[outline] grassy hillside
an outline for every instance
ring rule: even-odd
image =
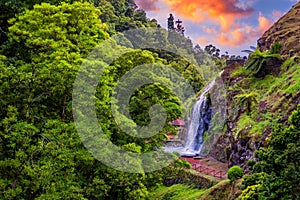
[[[180,199],[191,200],[197,199],[201,194],[203,194],[205,190],[202,190],[194,188],[191,186],[187,185],[183,185],[177,184],[179,185],[173,185],[169,187],[163,186],[158,187],[157,189],[153,191],[149,197],[149,199],[164,200],[168,199],[169,200],[176,200]]]
[[[267,75],[264,79],[256,78],[252,76],[247,76],[247,71],[241,67],[237,69],[233,72],[232,77],[234,84],[229,87],[229,91],[238,91],[238,94],[234,96],[234,102],[236,106],[240,108],[241,112],[237,122],[237,125],[234,130],[235,135],[239,135],[243,131],[251,136],[260,136],[269,128],[276,123],[281,122],[281,123],[286,122],[287,118],[296,107],[297,103],[299,102],[300,80],[300,71],[298,70],[300,66],[297,62],[293,61],[293,58],[288,58],[282,66],[281,68],[282,72],[278,76],[271,75]],[[245,112],[245,108],[238,99],[242,94],[247,95],[256,95],[256,102],[253,102],[249,113]]]
[[[195,188],[191,185],[185,185],[179,184],[168,187],[164,186],[160,186],[155,189],[151,194],[148,199],[163,200],[199,200],[213,200],[217,199],[218,200],[233,199],[237,197],[241,192],[241,189],[240,191],[242,181],[238,180],[236,184],[233,186],[234,185],[229,182],[229,180],[223,180],[216,184],[212,187],[207,189],[199,189]]]
[[[270,49],[271,45],[276,41],[280,41],[283,45],[283,48],[282,53],[286,55],[290,52],[289,51],[293,49],[295,52],[299,52],[300,48],[300,37],[299,33],[300,29],[300,2],[298,2],[291,10],[277,21],[270,29],[266,31],[263,35],[258,41],[258,46],[259,46],[261,50],[265,50]]]

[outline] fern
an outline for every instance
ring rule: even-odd
[[[261,52],[259,49],[255,49],[257,50],[255,51],[249,55],[249,57],[248,61],[245,65],[244,67],[249,71],[250,71],[255,74],[256,74],[260,71],[261,71],[265,64],[268,59],[273,59],[277,58],[278,59],[282,59],[282,56],[279,54],[273,54],[268,51],[269,50]]]
[[[237,99],[238,103],[240,106],[245,108],[248,114],[249,112],[250,114],[251,108],[254,105],[252,104],[257,104],[258,102],[258,98],[259,94],[257,92],[251,91],[253,92],[240,94],[235,96],[235,99]]]

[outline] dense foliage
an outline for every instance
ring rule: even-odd
[[[262,52],[258,49],[249,55],[248,61],[247,62],[245,66],[245,68],[251,72],[256,76],[260,76],[264,77],[266,75],[264,71],[264,67],[265,67],[267,61],[271,59],[282,59],[281,55],[278,53],[274,53],[277,52],[278,52],[279,46],[278,48],[277,42],[271,51],[266,51]],[[260,75],[261,74],[263,75]]]
[[[299,169],[300,161],[300,139],[299,141],[300,133],[300,106],[298,106],[298,110],[294,111],[289,120],[291,127],[284,127],[281,125],[276,126],[270,140],[267,148],[262,148],[256,152],[256,155],[259,160],[254,166],[253,173],[251,176],[246,176],[243,183],[245,188],[240,198],[241,199],[298,199],[300,194],[299,184],[300,186],[300,173]]]
[[[133,1],[129,0],[118,1],[110,0],[81,1],[11,1],[0,1],[1,11],[1,17],[0,78],[1,95],[0,106],[0,187],[1,191],[0,199],[135,199],[146,198],[149,189],[159,183],[163,183],[163,176],[170,170],[177,167],[181,168],[187,166],[181,161],[177,161],[173,167],[151,173],[131,174],[109,168],[97,160],[86,150],[77,134],[73,120],[72,111],[72,90],[75,79],[82,62],[96,46],[117,32],[139,27],[158,27],[156,21],[147,19],[145,13],[137,7]],[[177,56],[168,58],[150,50],[134,50],[126,47],[127,52],[112,63],[107,63],[109,67],[100,80],[97,90],[95,104],[99,121],[105,133],[113,143],[125,150],[138,153],[152,151],[161,146],[165,137],[164,133],[176,130],[166,123],[175,119],[182,115],[180,102],[171,89],[156,83],[137,88],[131,98],[129,110],[132,118],[137,124],[141,126],[149,124],[149,108],[155,104],[160,104],[166,109],[167,117],[164,128],[156,135],[147,140],[142,138],[132,137],[120,130],[113,118],[111,109],[112,93],[118,81],[125,73],[133,68],[142,64],[150,64],[165,65],[176,70],[192,84],[194,91],[199,91],[204,84],[203,79],[197,72],[196,66],[188,64],[186,60]],[[189,49],[193,50],[191,41],[186,39],[186,45],[190,45]],[[115,44],[115,51],[126,49]]]
[[[182,169],[190,166],[183,161],[177,161],[170,167],[149,173],[130,174],[110,168],[97,160],[87,151],[79,137],[75,127],[72,110],[72,91],[75,79],[83,62],[98,45],[121,32],[136,28],[159,27],[156,20],[149,20],[144,12],[131,0],[64,0],[38,0],[32,1],[0,0],[0,88],[0,191],[0,199],[146,199],[151,189],[164,184],[168,186],[179,183],[189,183],[195,176]],[[98,122],[106,135],[112,143],[124,150],[136,153],[143,153],[157,150],[163,145],[166,133],[176,132],[175,128],[166,123],[176,119],[183,114],[181,99],[171,89],[159,83],[164,82],[173,85],[170,81],[157,75],[169,76],[164,67],[174,69],[191,85],[194,92],[199,92],[206,82],[218,75],[229,55],[220,55],[220,50],[209,44],[203,51],[199,45],[194,46],[189,38],[181,38],[175,33],[161,33],[159,43],[146,35],[135,42],[124,40],[125,45],[121,47],[117,41],[111,41],[112,48],[104,47],[98,51],[109,51],[107,56],[112,57],[119,52],[126,52],[111,62],[104,63],[107,67],[99,81],[94,98]],[[276,126],[268,142],[268,146],[259,150],[256,155],[258,161],[253,168],[253,174],[244,178],[244,190],[240,199],[299,199],[299,158],[300,106],[290,119],[291,126]],[[296,94],[299,89],[299,73],[294,65],[295,59],[289,58],[282,68],[287,71],[286,75],[276,79],[267,75],[264,80],[258,80],[252,77],[241,81],[249,81],[237,89],[243,92],[232,97],[247,115],[241,114],[238,126],[242,131],[247,126],[252,133],[259,134],[271,124],[264,124],[267,119],[273,122],[278,119],[265,113],[255,114],[264,94],[271,98],[274,90],[282,91],[287,96]],[[131,131],[132,135],[122,129],[115,120],[111,106],[111,102],[117,101],[114,96],[114,90],[120,79],[129,71],[144,64],[156,65],[156,73],[143,72],[138,78],[145,80],[154,78],[160,81],[136,88],[130,98],[128,111],[135,124],[125,115],[120,114],[124,126]],[[151,122],[151,106],[160,104],[165,110],[166,120],[157,134],[149,138],[134,137],[136,126],[148,126]],[[262,72],[267,61],[282,58],[279,54],[282,46],[276,42],[269,51],[262,52],[258,50],[252,53],[245,67],[255,74]],[[236,166],[228,170],[228,178],[233,182],[243,174],[242,169]],[[172,53],[162,49],[143,48],[139,46],[145,42],[172,48]],[[196,181],[200,188],[211,186],[198,177]],[[177,195],[177,188],[174,193],[165,195],[169,198],[181,198],[185,193]],[[185,96],[187,91],[179,80],[177,87],[181,87],[180,95]],[[133,88],[131,84],[124,84],[119,89]],[[244,69],[240,69],[238,76],[247,74]],[[142,169],[140,162],[130,164]],[[192,198],[200,194],[189,194]],[[179,187],[180,191],[189,186]],[[260,90],[254,91],[259,86]]]

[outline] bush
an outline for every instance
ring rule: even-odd
[[[243,170],[238,166],[235,166],[231,167],[228,171],[227,176],[230,181],[233,182],[242,177],[243,175]]]
[[[240,198],[245,200],[247,196],[250,199],[296,199],[300,200],[300,167],[300,147],[300,104],[298,107],[292,114],[289,119],[290,126],[279,125],[277,124],[273,127],[273,131],[269,141],[268,147],[261,148],[255,152],[255,156],[258,160],[252,171],[252,175],[244,177],[243,186],[244,189]],[[250,198],[255,193],[256,197]]]
[[[256,161],[254,160],[251,160],[247,161],[246,165],[250,167],[253,167],[256,163]]]
[[[261,186],[259,183],[258,185],[254,185],[250,186],[245,190],[242,193],[238,198],[238,200],[249,200],[258,199],[258,196],[259,190],[261,187]]]
[[[273,54],[280,54],[281,51],[283,46],[282,45],[280,42],[277,41],[273,43],[270,49],[270,53]]]

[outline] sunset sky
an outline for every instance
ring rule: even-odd
[[[227,51],[231,54],[242,55],[241,50],[245,49],[249,49],[249,46],[256,46],[256,41],[266,30],[295,4],[296,4],[298,0],[135,0],[139,7],[146,11],[148,18],[153,18],[157,19],[160,25],[167,28],[167,19],[172,12],[176,20],[177,18],[181,19],[186,30],[185,35],[189,37],[195,42],[199,43],[203,47],[208,44],[213,44],[222,50],[222,52]]]

